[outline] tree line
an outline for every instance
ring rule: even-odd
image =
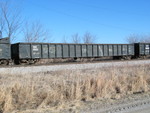
[[[26,21],[22,18],[21,13],[21,12],[18,7],[14,6],[10,0],[5,0],[7,1],[1,1],[0,4],[0,38],[6,37],[10,37],[12,43],[14,41],[19,34],[21,34],[22,37],[25,42],[52,42],[52,40],[53,40],[49,30],[39,21],[31,21],[33,22],[26,20]],[[66,38],[64,35],[62,42],[64,43],[96,43],[97,36],[89,32],[84,32],[86,33],[82,36],[81,36],[77,33],[74,34],[69,38],[70,42],[68,42],[67,36]],[[145,42],[149,42],[150,44],[150,36],[146,35],[139,35],[133,34],[126,38],[126,42],[129,43]]]
[[[136,34],[132,34],[127,38],[126,39],[127,42],[132,44],[133,43],[140,43],[138,42],[143,43],[150,43],[150,35],[142,35]]]
[[[76,33],[71,36],[70,37],[68,40],[68,38],[64,36],[62,42],[65,43],[78,43],[76,44],[83,43],[88,44],[92,43],[90,44],[95,43],[96,43],[96,37],[97,39],[96,35],[93,34],[87,31],[88,32],[85,32],[83,36],[80,36],[79,33]],[[68,41],[69,39],[71,41]]]
[[[12,43],[15,39],[16,41],[16,37],[21,34],[22,37],[25,42],[42,42],[46,40],[51,37],[49,34],[49,30],[44,27],[41,22],[37,21],[33,21],[33,22],[26,20],[26,21],[22,18],[21,14],[21,10],[16,6],[12,6],[15,5],[9,0],[5,0],[7,1],[1,1],[0,4],[0,38],[7,37],[9,37]]]
[[[43,42],[52,41],[52,36],[50,35],[50,31],[44,27],[42,23],[39,21],[32,21],[34,22],[24,21],[24,20],[21,15],[21,12],[18,7],[14,6],[13,5],[10,0],[8,0],[0,2],[0,38],[3,38],[5,36],[10,38],[12,43],[15,40],[18,34],[21,34],[22,37],[25,42]],[[91,32],[86,32],[83,37],[80,37],[78,33],[75,34],[71,36],[72,38],[71,44],[72,43],[95,43],[95,36],[90,33]],[[63,37],[63,41],[64,43],[68,41],[68,40],[65,39],[65,37]]]

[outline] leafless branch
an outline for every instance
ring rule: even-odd
[[[15,34],[19,31],[19,27],[20,28],[22,23],[21,18],[20,12],[17,7],[12,7],[10,1],[5,1],[7,2],[0,2],[0,11],[1,15],[0,16],[1,16],[0,25],[1,23],[0,28],[1,34],[4,35],[4,34],[11,38],[11,40],[12,42],[15,38]]]
[[[77,33],[73,35],[72,36],[72,43],[81,43],[81,39],[78,33]]]
[[[83,37],[83,42],[87,44],[91,43],[95,43],[96,36],[92,35],[90,32],[86,32]]]
[[[133,34],[131,35],[126,39],[128,43],[132,43],[145,42],[150,43],[150,36],[146,35],[141,35]]]
[[[49,31],[43,27],[43,25],[39,22],[34,22],[30,23],[26,22],[24,27],[23,32],[24,40],[27,42],[45,42],[46,40],[46,42],[50,41],[51,37],[49,34]]]
[[[68,37],[64,35],[62,39],[62,43],[68,43]]]

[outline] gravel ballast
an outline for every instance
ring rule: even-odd
[[[3,73],[8,74],[6,73],[11,74],[15,74],[22,73],[20,74],[33,73],[40,72],[53,71],[68,70],[77,70],[81,69],[79,70],[86,69],[94,69],[106,67],[111,67],[124,66],[128,66],[141,65],[150,64],[150,60],[138,60],[134,61],[118,61],[106,62],[92,63],[76,64],[68,64],[60,65],[56,65],[36,66],[20,67],[8,67],[0,68],[0,72]]]

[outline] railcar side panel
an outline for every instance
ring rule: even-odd
[[[108,45],[104,45],[104,51],[103,49],[104,53],[104,56],[109,56],[108,53],[109,52],[108,49]]]
[[[134,45],[128,45],[128,55],[134,55]]]
[[[76,52],[75,50],[76,57],[82,57],[81,52],[81,45],[75,45]]]
[[[127,50],[128,52],[127,45],[122,45],[122,55],[128,55],[128,53]]]
[[[93,49],[92,45],[87,45],[87,48],[88,52],[87,50],[88,57],[92,57],[93,56],[93,52],[92,49],[93,51],[92,47]]]
[[[39,44],[31,44],[31,53],[32,59],[40,59],[41,57],[41,45]]]
[[[144,44],[140,44],[139,47],[140,45],[140,50],[139,54],[142,55],[146,54],[145,53],[145,49]]]
[[[41,58],[46,58],[44,59],[48,58],[48,45],[46,44],[42,44],[42,50],[41,54],[42,52]]]
[[[49,48],[49,58],[56,58],[56,45],[55,44],[51,45],[50,43]]]
[[[75,45],[69,45],[70,51],[70,57],[75,57]]]
[[[69,46],[65,44],[66,45],[62,45],[63,47],[63,58],[68,58],[69,56]]]
[[[98,45],[98,56],[100,57],[104,56],[104,46],[102,45]]]
[[[0,59],[11,59],[11,52],[10,49],[11,51],[10,44],[0,44]]]
[[[98,46],[97,45],[93,45],[93,57],[98,57]]]
[[[113,45],[113,56],[117,56],[118,54],[118,49],[117,45]]]
[[[118,45],[118,55],[116,56],[121,56],[122,54],[122,45]]]
[[[19,57],[17,58],[22,59],[28,59],[32,58],[31,53],[31,45],[29,44],[18,44],[18,46],[17,46],[19,51],[19,55],[18,53]]]
[[[139,52],[140,50],[139,55],[150,55],[150,44],[148,43],[138,43],[139,45]]]
[[[149,44],[145,44],[145,55],[149,55],[150,53],[150,45]]]
[[[58,58],[62,58],[62,46],[63,45],[59,44],[57,45],[56,46],[56,57]]]
[[[108,49],[109,47],[108,51],[109,53],[108,52],[109,56],[113,56],[113,49],[112,45],[108,45]]]
[[[87,57],[87,45],[82,45],[82,57]]]

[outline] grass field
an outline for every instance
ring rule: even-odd
[[[108,67],[96,69],[74,70],[49,71],[37,73],[27,74],[19,74],[14,75],[8,74],[6,75],[0,72],[0,111],[6,113],[17,112],[30,111],[35,109],[39,111],[48,108],[53,111],[55,110],[58,111],[65,108],[66,102],[73,106],[71,103],[79,102],[84,102],[90,100],[101,99],[119,99],[124,96],[132,94],[148,92],[150,89],[150,65],[144,65],[132,66],[124,65],[126,66],[114,67]]]

